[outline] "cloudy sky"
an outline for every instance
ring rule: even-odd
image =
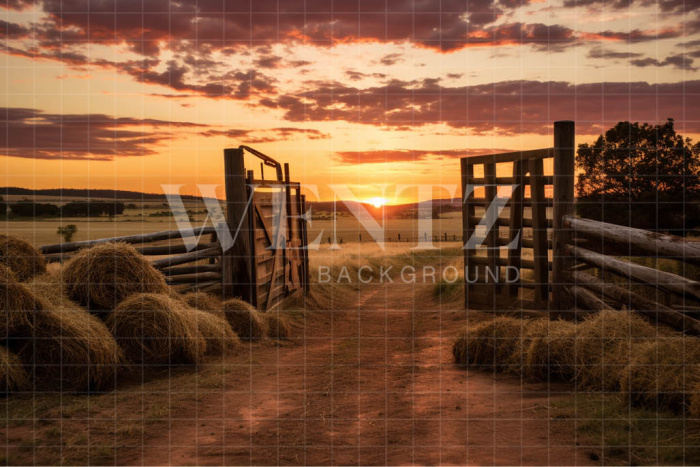
[[[588,141],[619,120],[661,122],[672,116],[682,134],[697,139],[700,134],[700,0],[177,0],[0,0],[0,122],[0,184],[13,186],[114,188],[161,192],[161,184],[183,184],[182,193],[197,193],[197,183],[222,183],[222,148],[246,144],[291,165],[294,179],[319,186],[321,198],[329,198],[328,184],[348,184],[360,199],[386,194],[391,201],[395,184],[458,183],[459,156],[551,146],[553,120],[575,119],[578,142]]]

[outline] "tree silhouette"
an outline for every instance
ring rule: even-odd
[[[74,235],[77,231],[78,230],[76,225],[72,224],[71,224],[64,227],[62,226],[58,228],[56,233],[62,236],[63,236],[65,242],[71,242]]]
[[[682,233],[698,224],[696,213],[700,196],[700,143],[693,145],[691,141],[676,133],[673,119],[661,125],[620,122],[591,144],[581,144],[578,149],[577,166],[580,171],[576,188],[579,199],[579,213],[585,217],[648,229],[677,231]]]

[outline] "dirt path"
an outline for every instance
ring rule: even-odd
[[[465,313],[438,311],[427,285],[421,291],[408,284],[387,286],[373,285],[335,299],[346,306],[331,312],[318,312],[307,318],[294,345],[285,348],[258,344],[251,346],[255,363],[230,369],[227,390],[201,394],[196,405],[175,410],[168,430],[139,448],[124,448],[118,460],[123,463],[156,464],[488,464],[589,464],[585,451],[576,447],[572,422],[549,420],[545,407],[567,387],[525,384],[514,378],[460,369],[452,363],[451,340],[464,323]]]

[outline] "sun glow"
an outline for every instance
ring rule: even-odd
[[[366,201],[369,205],[370,204],[376,208],[380,208],[386,204],[387,203],[387,199],[383,197],[373,197],[375,198],[371,198]]]

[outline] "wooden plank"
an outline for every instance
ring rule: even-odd
[[[513,177],[496,177],[495,183],[499,185],[511,185],[516,183],[516,177],[512,176]],[[554,184],[554,175],[543,175],[543,182],[546,186]],[[486,182],[484,178],[475,178],[471,181],[473,185],[484,185]],[[531,182],[529,176],[524,176],[521,182],[528,186]],[[518,160],[513,162],[514,165],[517,162],[524,162],[519,160]]]
[[[176,255],[153,261],[150,264],[157,269],[161,269],[182,264],[184,264],[222,255],[222,249],[219,245],[205,250],[196,251],[180,255]]]
[[[535,266],[534,273],[534,281],[537,285],[535,289],[535,299],[541,306],[545,306],[549,300],[549,284],[547,234],[547,223],[546,210],[545,206],[540,205],[540,201],[545,198],[544,187],[541,178],[543,171],[543,161],[540,159],[534,159],[529,161],[529,166],[531,185],[531,194],[533,201],[532,211],[533,233],[533,258]]]
[[[651,268],[639,265],[596,253],[577,246],[567,245],[565,248],[565,253],[583,262],[594,266],[608,272],[627,278],[634,279],[647,285],[685,297],[686,295],[700,301],[700,283],[677,275]]]
[[[482,256],[471,256],[470,261],[475,265],[490,265],[492,261],[490,258]],[[534,260],[520,259],[521,269],[526,269],[535,270],[537,262],[533,261]],[[496,264],[499,266],[509,266],[509,259],[507,258],[500,257],[496,259]],[[547,262],[547,270],[551,270],[552,264],[551,262]]]
[[[496,224],[499,226],[508,226],[510,222],[509,218],[498,217]],[[523,227],[533,227],[533,220],[524,216],[523,221]],[[471,216],[470,221],[475,223],[474,225],[478,224],[481,218],[477,216]],[[547,228],[551,228],[553,224],[553,219],[546,219]]]
[[[700,335],[700,322],[675,310],[614,284],[607,283],[585,272],[578,271],[578,272],[569,273],[569,280],[571,283],[584,286],[593,291],[614,300],[622,306],[630,307],[635,311],[645,315],[655,321],[666,324],[675,329],[694,335]]]
[[[539,149],[487,155],[468,157],[462,158],[462,160],[467,160],[466,164],[469,165],[495,163],[503,163],[548,158],[553,157],[553,148],[546,148],[542,149]]]
[[[221,272],[221,264],[209,264],[207,265],[199,264],[197,265],[189,266],[173,267],[162,269],[161,272],[166,276],[173,276],[185,274],[189,274],[201,272]]]
[[[572,304],[568,297],[563,290],[565,272],[574,265],[572,259],[563,252],[566,245],[571,243],[571,232],[564,224],[564,216],[573,215],[575,202],[574,191],[575,149],[575,123],[571,121],[556,121],[554,125],[554,171],[555,181],[553,190],[554,194],[553,222],[553,251],[552,294],[552,302],[555,309],[562,311],[571,308]]]
[[[465,308],[469,308],[470,296],[474,293],[475,289],[474,285],[469,283],[467,279],[477,272],[474,264],[471,263],[470,258],[475,255],[475,250],[466,248],[468,240],[472,237],[474,231],[474,227],[479,222],[475,217],[475,207],[469,202],[474,196],[473,191],[467,196],[466,189],[471,183],[474,173],[472,164],[468,164],[466,158],[462,158],[460,162],[461,166],[462,204],[462,210],[463,252],[465,276],[465,288],[464,304]]]
[[[513,185],[517,185],[512,193],[510,201],[510,220],[508,244],[516,242],[515,246],[508,249],[508,268],[516,268],[519,272],[521,267],[521,260],[523,233],[522,223],[523,217],[524,179],[523,161],[515,161],[513,164]],[[510,297],[517,297],[519,292],[520,275],[519,273],[517,280],[510,281],[508,285]],[[501,245],[500,240],[507,240],[498,238],[498,244]],[[506,274],[508,274],[508,269],[506,269]]]
[[[486,238],[484,243],[487,248],[487,256],[489,260],[487,267],[491,273],[498,278],[501,274],[498,274],[500,267],[497,260],[500,259],[500,249],[497,244],[497,240],[499,236],[499,227],[495,224],[486,234]],[[497,196],[497,187],[495,186],[496,168],[496,163],[488,163],[484,165],[484,173],[487,183],[485,187],[486,198],[492,203]],[[497,307],[496,302],[496,297],[500,294],[501,288],[500,284],[497,283],[486,286],[488,291],[487,299],[494,309]],[[487,219],[487,225],[491,225],[490,219]]]
[[[485,198],[476,198],[472,201],[474,206],[485,207],[489,206],[491,203],[493,201]],[[552,198],[545,198],[540,204],[546,207],[552,207],[554,203]],[[532,202],[531,198],[524,198],[521,203],[523,207],[528,207],[532,206]]]
[[[220,281],[222,277],[221,273],[217,272],[197,272],[199,273],[185,274],[165,277],[167,284],[198,283],[216,281]]]
[[[116,237],[65,243],[43,246],[38,249],[43,253],[46,254],[76,251],[80,249],[106,243],[116,243],[118,242],[131,244],[148,243],[178,238],[182,238],[205,235],[216,232],[213,226],[201,227],[190,229],[157,232],[145,234]]]
[[[232,247],[223,253],[223,298],[239,297],[245,301],[250,301],[253,295],[253,284],[251,272],[251,246],[248,204],[249,189],[246,185],[243,148],[229,149],[224,150],[225,184],[228,228],[235,240]]]
[[[593,239],[600,239],[606,245],[611,244],[617,247],[617,251],[621,254],[627,253],[626,256],[640,256],[644,254],[655,257],[674,258],[691,264],[700,265],[700,242],[688,241],[681,237],[667,234],[661,234],[639,229],[622,226],[586,219],[580,219],[567,214],[564,218],[564,227],[571,230],[574,234]]]
[[[565,291],[573,298],[575,307],[582,305],[589,310],[598,312],[611,309],[605,302],[596,296],[590,291],[580,286],[574,285],[565,286]]]

